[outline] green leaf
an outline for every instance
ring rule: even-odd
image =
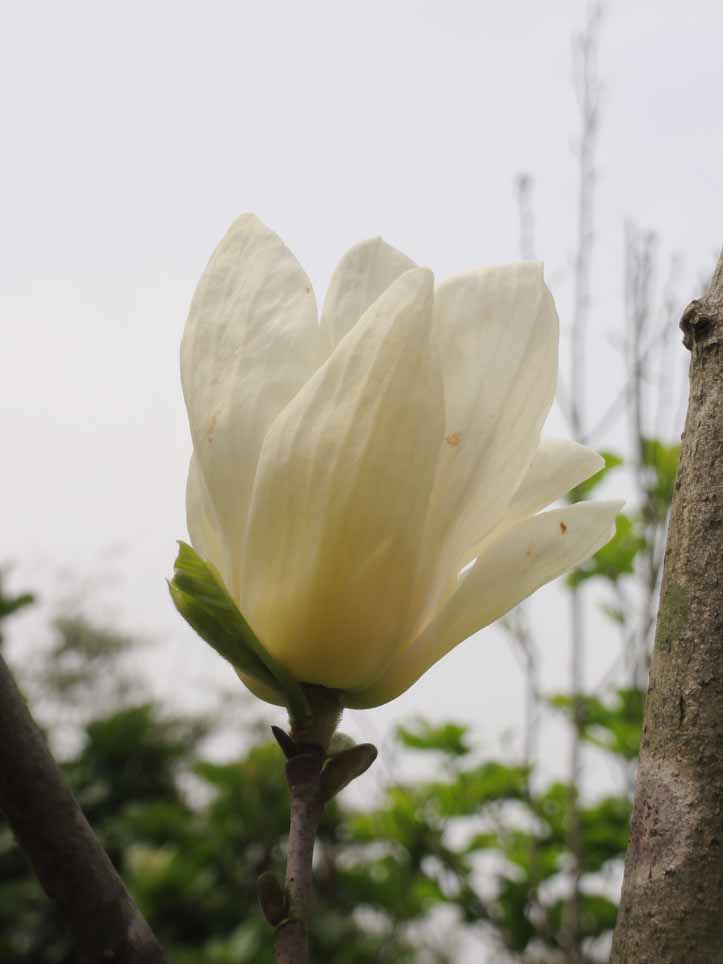
[[[538,883],[551,877],[558,873],[563,865],[566,852],[565,843],[554,838],[547,839],[537,831],[528,831],[510,827],[499,834],[499,849],[508,861],[522,871],[526,879]]]
[[[560,781],[554,781],[546,787],[543,791],[532,798],[530,802],[530,809],[548,826],[547,842],[557,841],[567,846],[568,832],[568,818],[571,801],[571,791],[569,785]]]
[[[260,642],[227,591],[220,575],[213,565],[202,559],[191,546],[181,541],[174,568],[174,576],[168,585],[174,604],[179,612],[197,634],[238,670],[277,691],[285,701],[293,718],[301,720],[309,716],[309,706],[300,684],[282,667],[277,663]]]
[[[390,853],[349,867],[340,866],[337,870],[337,888],[345,893],[351,906],[367,906],[386,914],[391,907],[397,921],[406,922],[426,916],[435,905],[446,902],[446,897],[438,881],[410,863],[403,853],[395,854]]]
[[[575,587],[592,578],[603,578],[615,584],[621,576],[633,573],[636,556],[646,545],[644,537],[637,532],[632,521],[627,515],[619,514],[616,520],[616,532],[613,538],[585,563],[568,574],[566,584],[570,587]]]
[[[29,593],[24,593],[17,596],[11,597],[0,596],[0,619],[5,618],[18,610],[34,603],[35,597]]]
[[[423,787],[393,786],[387,787],[384,804],[380,808],[364,812],[357,810],[348,816],[347,831],[354,842],[366,844],[380,841],[409,845],[419,837],[427,817],[437,813],[432,792]]]
[[[507,800],[521,800],[526,797],[529,772],[525,766],[510,766],[493,761],[488,761],[474,768],[460,772],[452,782],[437,782],[428,784],[426,789],[434,801],[434,805],[440,814],[446,818],[478,814],[481,807],[494,801]]]
[[[672,501],[680,454],[680,443],[667,445],[657,439],[645,437],[642,441],[641,464],[646,470],[647,478],[645,484],[646,502],[643,508],[643,517],[647,522],[664,522]]]
[[[427,751],[438,751],[453,757],[460,757],[470,753],[470,748],[466,741],[468,730],[467,726],[449,722],[437,725],[433,725],[423,720],[416,720],[409,726],[399,725],[396,731],[396,737],[405,747]]]
[[[537,935],[537,929],[532,923],[529,916],[530,904],[530,889],[526,880],[519,881],[508,878],[499,881],[499,891],[496,898],[497,907],[496,920],[497,926],[502,933],[506,946],[513,952],[522,952]]]
[[[502,846],[500,834],[493,832],[480,832],[473,835],[467,843],[464,849],[464,853],[473,853],[484,850],[501,850]]]
[[[623,459],[611,451],[604,451],[599,454],[605,459],[605,466],[595,474],[572,489],[567,496],[568,501],[572,503],[582,501],[589,498],[593,492],[600,484],[606,476],[609,471],[623,464]]]
[[[598,873],[609,861],[622,858],[628,845],[631,814],[631,805],[629,800],[622,796],[608,796],[583,809],[580,814],[580,830],[582,842],[583,866],[587,873]]]
[[[579,896],[579,910],[577,936],[581,939],[588,939],[598,937],[614,928],[617,914],[617,906],[608,898],[602,895],[582,892]],[[550,927],[556,931],[561,931],[569,901],[565,898],[560,898],[547,909],[546,914]]]
[[[582,712],[582,736],[587,742],[615,755],[631,761],[637,759],[642,731],[644,704],[644,691],[633,688],[621,688],[616,691],[613,697],[604,702],[596,697],[584,696],[579,698]],[[565,714],[571,721],[574,717],[575,699],[567,694],[556,694],[549,699],[550,705]]]
[[[606,603],[601,603],[599,608],[604,615],[613,622],[619,625],[625,625],[626,621],[626,614],[622,608]]]

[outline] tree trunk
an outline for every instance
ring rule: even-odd
[[[618,921],[610,964],[723,964],[723,252],[712,282],[703,300],[691,302],[681,321],[685,344],[691,351],[690,396],[668,538],[654,652],[646,708],[635,804]]]
[[[167,964],[167,958],[91,829],[68,787],[25,703],[4,660],[0,655],[0,806],[48,896],[55,900],[77,944],[80,961],[90,964]]]

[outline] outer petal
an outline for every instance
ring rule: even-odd
[[[445,589],[437,598],[439,606],[456,590],[459,571],[478,557],[488,539],[494,537],[517,522],[538,512],[566,494],[572,488],[604,467],[604,459],[596,452],[570,440],[560,439],[548,439],[541,442],[523,479],[492,534],[465,547],[463,554],[452,561],[451,569],[444,575]]]
[[[274,418],[322,363],[324,355],[311,284],[297,262],[279,238],[252,215],[243,215],[234,223],[214,253],[195,293],[185,331],[181,351],[182,381],[195,451],[221,531],[227,544],[233,573],[238,569],[238,548],[241,544],[258,455],[266,432]]]
[[[602,456],[593,450],[567,439],[543,439],[539,446],[525,475],[513,496],[504,514],[503,524],[507,525],[538,512],[563,496],[574,487],[604,468],[605,462]]]
[[[300,680],[340,688],[358,686],[375,676],[400,642],[409,604],[413,571],[443,426],[442,388],[437,359],[430,347],[433,293],[431,272],[418,268],[401,276],[366,313],[325,364],[276,420],[263,446],[254,492],[245,555],[248,561],[240,584],[242,609],[266,648]]]
[[[413,261],[378,237],[361,242],[350,249],[341,260],[333,273],[325,300],[322,315],[322,327],[327,332],[331,344],[336,345],[353,327],[365,312],[400,275],[416,266]]]
[[[273,705],[281,706],[285,705],[279,696],[278,692],[262,683],[247,675],[237,671],[237,675],[251,693],[258,698]]]
[[[459,643],[500,617],[536,589],[588,558],[614,535],[614,520],[623,503],[617,502],[588,502],[550,511],[522,520],[500,534],[490,538],[475,563],[463,576],[457,590],[412,645],[397,656],[386,668],[375,684],[356,694],[349,694],[346,705],[358,707],[380,705],[398,696],[408,688],[436,662]]]
[[[440,284],[435,295],[435,331],[442,358],[446,413],[446,429],[425,538],[418,592],[419,606],[425,598],[433,608],[444,588],[445,578],[470,544],[481,539],[496,526],[532,460],[539,441],[540,432],[554,397],[557,372],[558,321],[553,299],[544,282],[541,265],[529,262],[470,272]]]
[[[216,567],[227,584],[229,579],[227,550],[216,520],[214,510],[195,454],[190,460],[186,490],[186,511],[187,525],[192,545],[204,559],[208,560]]]

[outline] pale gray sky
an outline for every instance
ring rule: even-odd
[[[0,559],[16,563],[11,585],[36,588],[51,601],[63,591],[62,573],[90,582],[97,604],[166,644],[147,660],[165,686],[201,692],[209,679],[231,680],[228,668],[184,627],[169,603],[164,579],[171,571],[176,539],[185,536],[183,496],[190,445],[178,378],[178,347],[189,299],[211,251],[237,213],[252,209],[288,242],[322,293],[335,262],[352,242],[378,233],[441,276],[480,264],[516,259],[519,248],[513,180],[522,169],[535,177],[536,247],[558,301],[563,327],[570,321],[569,263],[574,247],[576,169],[571,150],[577,117],[571,85],[571,34],[585,18],[581,0],[311,2],[147,0],[5,0],[0,7],[0,85],[2,92],[0,436],[2,440]],[[723,10],[718,0],[619,0],[609,5],[601,37],[600,65],[605,85],[601,136],[590,387],[595,412],[604,410],[621,378],[615,341],[621,325],[622,225],[627,216],[661,232],[664,251],[686,256],[680,296],[686,301],[721,240],[723,151],[720,101]],[[417,713],[474,720],[489,737],[519,723],[521,693],[516,663],[498,632],[490,630],[458,649],[399,701],[358,720],[357,727],[384,733],[394,719]],[[564,619],[556,589],[546,589],[535,601],[546,643],[545,682],[564,686]],[[604,634],[593,654],[592,679],[612,658]],[[18,620],[13,652],[19,655],[32,623]],[[560,416],[552,416],[552,431],[563,431]]]

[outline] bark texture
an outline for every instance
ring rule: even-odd
[[[262,912],[267,921],[275,930],[275,959],[278,964],[309,964],[309,930],[313,899],[313,856],[316,837],[325,804],[351,782],[365,772],[377,758],[377,749],[371,744],[362,744],[336,750],[329,755],[330,745],[342,711],[342,703],[338,693],[320,687],[305,685],[304,689],[312,714],[300,723],[294,721],[290,735],[277,727],[272,727],[273,734],[287,759],[286,774],[290,797],[290,827],[287,846],[287,865],[284,888],[279,884],[272,872],[263,873],[257,880],[257,892]]]
[[[655,643],[646,707],[637,789],[618,921],[610,964],[723,964],[723,252],[710,287],[702,300],[691,302],[681,321],[685,344],[691,351],[689,403],[670,522]]]
[[[166,964],[166,957],[142,915],[132,900],[69,790],[4,661],[0,655],[0,804],[20,845],[28,856],[46,893],[56,901],[75,939],[84,964]]]
[[[278,964],[308,964],[308,924],[311,913],[312,893],[312,863],[316,835],[324,806],[321,785],[321,771],[324,760],[324,751],[319,747],[317,752],[305,752],[288,760],[285,768],[290,792],[291,808],[285,888],[287,903],[286,918],[276,927],[275,952]]]

